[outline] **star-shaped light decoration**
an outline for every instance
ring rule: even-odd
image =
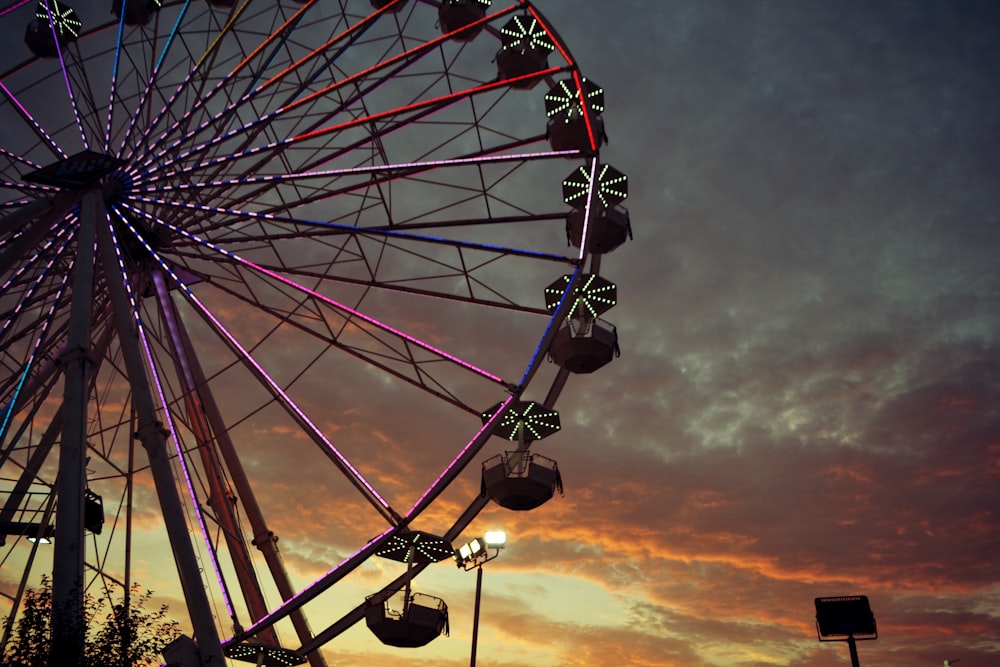
[[[46,0],[42,0],[36,10],[36,18],[45,24],[55,26],[56,30],[61,41],[73,41],[77,39],[82,28],[82,23],[73,9],[66,5],[61,5],[55,0],[49,0],[49,7],[46,6]]]
[[[596,274],[583,274],[575,292],[575,299],[569,311],[569,318],[581,316],[595,318],[606,312],[616,305],[617,299],[617,286],[608,280]],[[547,309],[552,312],[558,307],[567,286],[571,280],[571,275],[564,275],[545,289],[545,300]]]
[[[292,650],[249,642],[238,644],[233,644],[225,647],[223,652],[226,657],[240,661],[278,667],[304,664],[307,659]]]
[[[588,107],[593,113],[598,114],[604,112],[604,90],[595,83],[582,77],[582,94],[574,79],[563,80],[556,84],[544,97],[544,101],[547,117],[551,118],[561,116],[568,120],[583,115],[583,103],[581,99],[585,101]]]
[[[558,412],[533,401],[513,401],[507,410],[493,426],[493,434],[511,441],[521,440],[522,432],[525,440],[540,440],[560,430],[561,426]],[[484,424],[495,414],[503,403],[497,403],[482,414]]]
[[[550,53],[556,48],[545,29],[535,18],[526,16],[516,16],[501,28],[500,32],[503,50],[540,51]]]
[[[628,195],[627,176],[608,164],[598,164],[596,174],[597,185],[596,194],[599,201],[606,208],[610,208],[622,202]],[[575,207],[585,206],[590,185],[589,168],[585,166],[581,166],[567,177],[563,182],[563,193],[565,202]]]
[[[376,551],[376,555],[407,564],[420,563],[432,563],[453,558],[455,553],[451,543],[441,537],[422,531],[401,531],[388,538]]]

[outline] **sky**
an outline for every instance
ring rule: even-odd
[[[534,512],[513,513],[491,505],[465,532],[506,529],[510,544],[484,568],[478,664],[493,667],[619,666],[780,667],[849,665],[847,646],[816,639],[814,597],[868,595],[878,626],[878,640],[858,643],[861,664],[897,667],[961,661],[962,667],[986,667],[1000,662],[1000,271],[1000,85],[1000,12],[993,3],[725,1],[673,2],[539,0],[537,5],[569,46],[584,75],[606,90],[604,160],[628,175],[632,240],[602,259],[601,274],[618,285],[618,304],[603,317],[617,326],[622,355],[592,375],[573,377],[558,401],[563,430],[535,447],[559,463],[565,492]],[[362,467],[399,499],[413,499],[443,467],[436,442],[451,430],[408,407],[408,390],[388,388],[377,374],[360,374],[318,389],[304,403],[323,415],[323,429],[344,435],[347,452],[377,441],[381,447]],[[301,502],[292,492],[304,486],[320,498],[338,490],[308,461],[271,449],[247,459],[262,502],[275,509],[285,562],[300,587],[320,576],[376,532],[350,505]],[[451,633],[420,650],[384,648],[361,623],[323,648],[330,665],[460,666],[468,661],[475,576],[446,562],[427,569],[414,586],[448,601]],[[400,573],[398,563],[372,561],[322,600],[314,630]],[[431,509],[426,527],[445,525],[479,483],[476,470]],[[141,581],[175,610],[184,609],[166,563],[152,560]],[[263,437],[301,439],[302,434],[267,426],[265,410],[245,426]],[[505,347],[499,333],[468,347],[481,355]],[[139,488],[145,522],[157,524],[154,508]],[[448,331],[459,337],[472,323],[454,321]]]

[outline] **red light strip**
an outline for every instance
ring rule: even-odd
[[[539,14],[531,5],[527,5],[528,10],[539,24],[541,25],[552,40],[552,42],[569,65],[575,65],[574,61],[566,49],[563,47],[561,38],[544,22]],[[522,0],[523,4],[527,3]]]
[[[586,94],[583,87],[582,78],[579,73],[579,69],[573,69],[573,77],[577,87],[581,105],[581,110],[584,117],[592,151],[597,151],[597,143],[590,116],[590,110],[587,105]]]
[[[362,21],[348,28],[337,35],[296,62],[286,68],[259,86],[255,92],[259,92],[279,81],[288,74],[294,71],[322,52],[366,25],[388,9],[389,5],[366,17]]]
[[[551,67],[544,70],[512,78],[481,85],[477,87],[390,110],[348,122],[316,130],[293,137],[286,143],[293,143],[314,137],[339,131],[394,115],[439,104],[444,105],[468,96],[498,88],[509,86],[519,81],[542,77],[562,71],[563,67]]]
[[[281,112],[287,111],[318,97],[324,96],[330,92],[364,77],[373,72],[390,66],[425,50],[429,50],[446,41],[456,34],[463,32],[477,25],[483,24],[516,10],[517,6],[512,6],[478,20],[452,32],[444,34],[436,38],[370,67],[301,99],[279,110]],[[274,80],[282,77],[289,70],[286,70],[264,84],[261,88],[268,85]],[[298,63],[292,65],[289,69],[297,67]],[[378,13],[371,15],[376,17]]]
[[[308,0],[279,28],[275,30],[259,45],[250,52],[231,72],[227,79],[233,76],[244,67],[259,53],[267,46],[284,33],[290,26],[294,22],[309,8],[318,0]],[[279,77],[285,73],[283,72]]]

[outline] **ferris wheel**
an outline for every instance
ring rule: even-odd
[[[617,300],[617,289],[601,272],[601,259],[630,238],[626,176],[602,160],[604,91],[584,76],[555,28],[531,2],[473,0],[115,0],[109,13],[106,0],[23,0],[0,9],[5,34],[23,35],[23,62],[0,73],[0,585],[13,610],[40,572],[51,573],[53,600],[71,611],[53,616],[53,636],[74,651],[83,631],[72,615],[85,591],[125,586],[172,558],[195,636],[176,646],[207,662],[225,656],[267,664],[324,663],[319,648],[362,620],[384,644],[419,647],[437,637],[448,620],[445,601],[413,593],[412,581],[426,566],[454,555],[451,545],[490,501],[516,511],[536,508],[562,487],[557,463],[532,451],[532,443],[561,429],[555,405],[569,377],[598,370],[618,354],[617,332],[602,316]],[[333,621],[311,622],[310,605],[374,558],[399,560],[398,576],[380,584]],[[297,587],[285,563],[303,539],[295,517],[309,514],[328,527],[332,542],[326,572]]]

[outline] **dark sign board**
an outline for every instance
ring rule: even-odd
[[[854,596],[815,598],[817,626],[821,640],[841,640],[851,637],[858,639],[873,639],[877,637],[876,623],[867,596],[860,595]]]

